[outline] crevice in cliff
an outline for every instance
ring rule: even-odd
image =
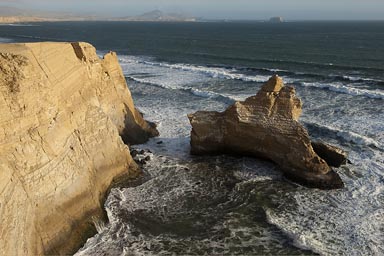
[[[77,58],[81,61],[86,61],[86,57],[84,53],[82,48],[81,47],[79,42],[74,42],[72,43],[71,44],[71,45],[73,48],[75,54]]]

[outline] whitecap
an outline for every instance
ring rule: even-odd
[[[353,81],[364,81],[377,82],[381,82],[383,81],[373,79],[371,78],[358,77],[354,76],[350,76],[344,75],[345,76],[341,76],[346,80]]]
[[[374,90],[362,89],[344,85],[343,84],[335,83],[323,83],[315,82],[311,83],[307,82],[303,82],[299,85],[306,87],[314,87],[319,88],[326,89],[337,92],[351,95],[356,96],[362,96],[375,99],[384,99],[384,92],[381,90]]]
[[[262,75],[247,75],[239,73],[237,69],[233,68],[229,68],[209,67],[197,65],[185,64],[180,63],[176,64],[171,64],[163,62],[158,62],[154,61],[149,58],[138,57],[132,56],[120,56],[120,61],[122,64],[127,63],[132,63],[143,64],[151,66],[163,67],[165,68],[186,71],[190,71],[196,73],[201,73],[209,76],[215,78],[220,78],[236,80],[241,80],[247,82],[263,82],[268,81],[270,76]]]
[[[195,88],[183,86],[177,86],[159,82],[154,82],[148,79],[143,78],[139,78],[131,76],[127,76],[127,78],[132,80],[136,82],[147,84],[158,87],[171,90],[180,90],[189,92],[194,95],[199,97],[213,99],[218,99],[230,104],[236,101],[236,99],[228,95],[226,95],[206,90],[202,90]]]
[[[332,132],[333,133],[338,137],[344,140],[345,141],[353,143],[358,145],[369,146],[373,146],[377,148],[381,148],[381,144],[372,138],[350,131],[346,131],[327,125],[315,123],[307,122],[306,120],[305,124],[313,126],[322,128]]]

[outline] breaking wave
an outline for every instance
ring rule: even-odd
[[[163,89],[174,90],[179,90],[188,92],[196,96],[204,98],[215,99],[230,104],[235,103],[236,99],[230,96],[225,95],[218,93],[210,91],[206,91],[191,87],[176,86],[172,86],[168,84],[159,82],[154,82],[147,80],[144,78],[138,78],[131,76],[127,76],[127,78],[139,83],[149,84],[150,85],[163,88]]]
[[[377,148],[381,148],[381,147],[380,143],[375,140],[374,139],[354,132],[341,130],[331,126],[325,125],[321,125],[317,123],[308,122],[304,122],[307,127],[311,130],[318,130],[321,132],[326,132],[328,136],[329,135],[334,135],[340,139],[347,142],[362,146],[372,146]]]
[[[237,80],[241,80],[247,82],[264,82],[269,79],[269,75],[247,75],[239,73],[237,69],[233,68],[229,68],[213,67],[194,65],[186,64],[171,64],[163,62],[157,62],[149,60],[145,60],[144,58],[140,58],[131,56],[120,56],[120,62],[125,63],[135,63],[148,65],[153,66],[162,67],[179,70],[196,72],[197,73],[202,73],[214,78],[220,78]]]
[[[300,85],[306,87],[314,87],[323,89],[327,89],[335,92],[347,94],[355,96],[362,96],[374,99],[384,99],[384,92],[380,90],[373,90],[363,89],[352,87],[351,87],[336,83],[327,83],[311,82],[313,83],[307,82],[301,82]]]

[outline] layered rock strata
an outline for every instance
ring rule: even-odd
[[[92,219],[96,219],[103,215],[102,205],[103,197],[114,179],[124,176],[132,176],[138,174],[138,169],[122,139],[128,143],[139,143],[158,134],[154,126],[145,121],[142,116],[135,108],[115,53],[107,53],[102,60],[97,55],[94,47],[86,43],[28,43],[26,44],[0,44],[0,224],[0,255],[31,255],[72,253],[86,237],[86,232],[93,229]]]
[[[314,151],[307,131],[298,121],[302,111],[302,103],[295,95],[295,88],[284,85],[282,79],[274,75],[260,90],[256,95],[248,98],[242,102],[236,102],[223,112],[211,112],[201,111],[188,115],[192,127],[191,136],[191,153],[200,155],[205,154],[211,154],[226,153],[259,157],[271,160],[279,165],[287,177],[305,186],[327,189],[339,188],[343,187],[343,183],[338,174],[331,169],[325,160]]]

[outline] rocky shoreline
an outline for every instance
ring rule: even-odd
[[[1,107],[0,118],[0,161],[1,165],[0,182],[0,255],[33,255],[74,253],[95,231],[94,220],[106,218],[103,206],[106,196],[112,185],[137,176],[140,172],[140,166],[151,160],[149,151],[130,150],[128,145],[144,143],[150,138],[159,135],[154,123],[144,120],[143,115],[135,107],[115,52],[110,52],[100,59],[92,45],[85,43],[47,43],[0,44],[0,103]],[[191,148],[193,154],[217,154],[226,153],[266,158],[278,164],[289,178],[306,186],[330,189],[343,187],[343,181],[330,167],[345,164],[346,154],[339,149],[321,142],[311,142],[308,133],[298,120],[302,110],[302,103],[295,95],[295,90],[283,84],[282,79],[274,75],[256,95],[230,106],[225,112],[198,112],[188,116],[192,125]]]

